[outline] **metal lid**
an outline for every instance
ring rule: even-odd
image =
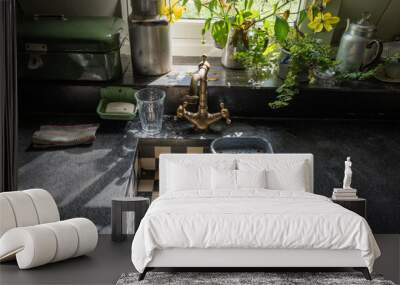
[[[376,29],[375,25],[370,22],[371,14],[370,12],[364,12],[361,19],[356,23],[351,23],[349,26],[349,33],[358,35],[364,37],[372,37]]]

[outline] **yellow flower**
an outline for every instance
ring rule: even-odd
[[[163,1],[163,4],[161,8],[161,14],[167,17],[168,22],[173,23],[180,19],[182,17],[184,10],[185,12],[185,7],[178,5],[178,0],[171,0],[173,1],[167,0],[168,4],[164,3],[167,1]]]
[[[333,28],[332,26],[340,21],[340,17],[332,16],[332,14],[328,12],[324,13],[320,12],[312,19],[308,25],[308,27],[314,31],[316,33],[323,31],[324,29],[328,32],[332,30]]]

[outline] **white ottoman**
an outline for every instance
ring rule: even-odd
[[[54,200],[47,191],[40,189],[33,189],[25,191],[6,192],[0,193],[0,262],[16,258],[18,265],[20,269],[26,269],[83,255],[93,251],[96,247],[98,240],[98,235],[96,227],[91,221],[85,218],[76,218],[59,222],[59,214]]]

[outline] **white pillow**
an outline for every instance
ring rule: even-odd
[[[214,168],[219,169],[223,169],[228,171],[235,168],[235,160],[229,161],[220,161],[210,164],[204,163],[204,167],[198,164],[191,163],[186,161],[181,163],[177,162],[178,163],[172,162],[168,163],[168,170],[167,187],[168,191],[200,190],[204,189],[209,191],[212,187],[211,182],[211,169]]]
[[[215,191],[226,190],[230,191],[237,190],[243,188],[267,188],[267,183],[266,170],[235,170],[217,169],[213,168],[211,174],[212,172],[212,184],[211,188]]]
[[[211,174],[212,174],[211,178],[212,184],[211,188],[215,191],[216,190],[227,190],[229,191],[236,190],[237,186],[236,179],[236,170],[222,169],[220,169],[212,168]]]
[[[267,172],[264,168],[263,170],[235,170],[236,174],[237,188],[267,188]]]
[[[308,169],[307,168],[306,160],[268,159],[247,159],[238,159],[238,170],[252,170],[267,169],[267,188],[275,190],[302,191],[305,192],[308,187],[307,174]]]
[[[204,189],[210,187],[209,180],[211,168],[207,167],[191,167],[186,165],[171,163],[170,162],[168,171],[169,175],[168,177],[169,187],[170,191],[181,191],[197,189]]]

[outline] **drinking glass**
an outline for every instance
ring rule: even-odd
[[[155,88],[145,88],[138,91],[135,96],[136,98],[141,126],[144,132],[148,134],[152,135],[160,133],[162,127],[164,108],[164,102],[166,94],[164,90],[159,89]]]

